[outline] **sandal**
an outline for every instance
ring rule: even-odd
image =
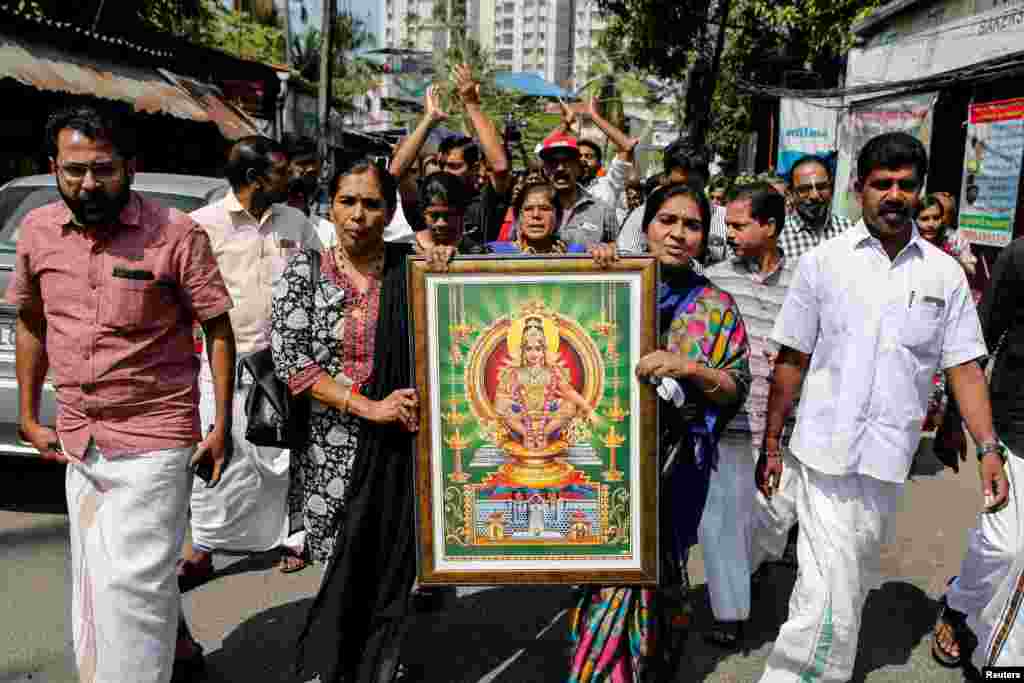
[[[715,623],[712,629],[703,634],[704,640],[710,644],[727,649],[736,649],[743,636],[743,631],[744,621],[736,621],[732,622],[720,621]]]
[[[949,607],[945,595],[940,601],[939,613],[933,632],[931,652],[932,656],[940,665],[950,668],[956,668],[960,666],[963,660],[963,650],[967,628],[965,615]],[[960,654],[953,654],[950,650],[950,646],[956,646]],[[942,640],[947,640],[944,646]]]
[[[282,549],[281,558],[279,565],[279,571],[286,574],[298,572],[306,568],[308,563],[303,554],[289,549]]]

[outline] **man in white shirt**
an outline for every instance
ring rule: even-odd
[[[225,173],[232,189],[225,197],[190,214],[206,230],[220,271],[235,305],[230,314],[239,359],[270,346],[270,319],[273,285],[283,272],[289,258],[302,249],[322,247],[313,226],[302,211],[281,203],[287,196],[289,169],[285,148],[270,138],[255,136],[240,139],[230,151]],[[230,462],[217,488],[194,486],[191,501],[192,554],[179,567],[180,582],[186,586],[202,581],[213,572],[212,551],[266,551],[282,545],[287,537],[287,506],[289,455],[287,450],[257,446],[246,441],[245,397],[254,378],[239,367],[235,391]],[[200,414],[203,426],[210,423],[213,390],[208,363],[203,363],[200,372]],[[284,571],[302,567],[298,546],[281,560]]]
[[[928,168],[924,145],[906,133],[885,133],[870,140],[859,154],[857,189],[864,215],[857,225],[802,256],[771,337],[780,345],[769,399],[766,434],[756,473],[757,486],[768,499],[777,496],[795,508],[800,530],[797,550],[800,568],[789,610],[760,682],[847,681],[852,677],[862,610],[868,591],[877,586],[880,551],[891,515],[897,507],[919,438],[934,371],[941,365],[980,451],[983,489],[987,504],[1000,505],[1007,497],[1006,476],[994,432],[986,380],[977,360],[987,354],[976,311],[962,267],[920,236],[912,219]],[[784,423],[803,381],[800,409],[785,466],[780,444]]]

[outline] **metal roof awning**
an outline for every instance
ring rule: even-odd
[[[49,46],[25,43],[10,36],[0,36],[0,79],[11,78],[23,84],[40,90],[101,98],[129,103],[138,112],[153,114],[160,113],[191,121],[215,123],[227,138],[236,139],[244,135],[257,134],[257,129],[242,115],[232,110],[213,94],[204,94],[199,98],[191,94],[186,88],[168,80],[152,69],[103,61],[70,54]]]
[[[214,86],[162,69],[156,70],[171,82],[176,84],[203,107],[209,117],[220,129],[227,139],[235,140],[250,135],[258,135],[259,131],[257,127],[245,113],[222,98],[219,90]]]

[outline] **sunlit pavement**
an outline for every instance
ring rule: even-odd
[[[935,601],[948,577],[957,573],[968,530],[979,507],[978,479],[975,464],[969,461],[959,475],[938,469],[923,458],[920,474],[907,484],[893,538],[882,555],[887,582],[868,598],[854,681],[943,683],[962,680],[960,672],[943,669],[931,660],[929,635],[935,614]],[[3,620],[3,636],[0,640],[0,681],[74,682],[67,650],[67,528],[63,508],[63,476],[59,468],[19,458],[0,459],[0,586],[0,616]],[[405,660],[419,680],[446,683],[488,681],[527,683],[565,680],[568,589],[543,587],[499,588],[461,590],[445,611],[416,618],[407,641]],[[276,553],[247,556],[217,556],[214,580],[187,593],[184,602],[190,625],[207,651],[207,681],[218,682],[290,682],[295,640],[321,575],[317,566],[289,576],[278,572]],[[756,681],[784,615],[794,575],[789,569],[772,568],[755,605],[742,650],[728,653],[705,644],[697,632],[711,621],[699,548],[691,561],[692,578],[697,586],[695,626],[677,681],[736,682]]]

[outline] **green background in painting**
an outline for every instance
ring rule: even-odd
[[[595,327],[602,319],[602,290],[607,291],[608,283],[594,282],[525,283],[513,280],[507,284],[499,282],[459,284],[463,292],[464,321],[476,329],[462,347],[464,361],[468,360],[468,353],[480,335],[498,318],[518,314],[520,305],[532,300],[543,300],[549,309],[577,322],[589,335],[597,347],[604,365],[605,377],[603,396],[597,410],[603,421],[590,426],[591,444],[604,465],[575,466],[587,474],[590,482],[608,485],[610,508],[618,489],[631,494],[630,466],[632,414],[619,423],[610,421],[606,416],[617,392],[622,409],[630,410],[630,393],[633,382],[630,368],[635,365],[629,340],[630,287],[638,285],[624,282],[615,283],[612,302],[616,322],[615,345],[620,357],[614,365],[608,360],[608,339],[595,332]],[[444,551],[449,557],[504,556],[528,555],[587,556],[630,555],[630,531],[625,534],[626,540],[610,544],[509,545],[469,546],[453,541],[449,532],[462,526],[463,484],[449,481],[448,476],[454,469],[455,452],[443,440],[454,430],[436,415],[432,428],[442,430],[442,458],[446,540]],[[436,289],[437,323],[440,403],[443,413],[451,408],[450,400],[455,397],[458,411],[470,417],[460,428],[461,435],[471,443],[462,453],[463,470],[470,475],[469,484],[479,484],[494,470],[469,467],[476,449],[489,444],[480,432],[468,404],[464,382],[464,364],[454,363],[448,351],[452,342],[451,327],[456,321],[450,306],[451,285],[439,284]],[[625,441],[616,452],[616,469],[625,474],[621,482],[605,482],[600,475],[608,469],[609,453],[602,441],[612,424]],[[613,377],[619,377],[618,389],[614,388]]]

